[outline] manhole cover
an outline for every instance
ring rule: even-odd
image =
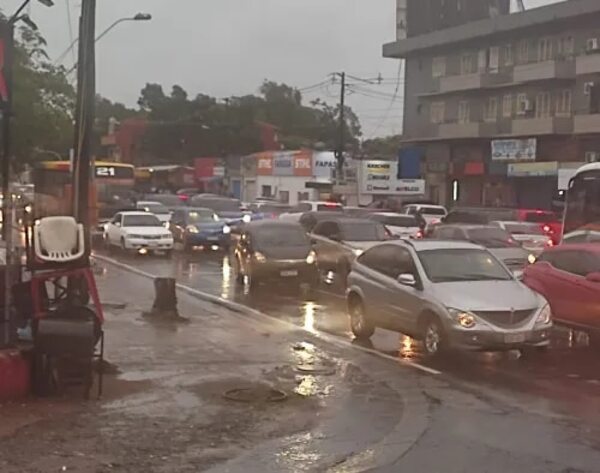
[[[333,367],[328,367],[309,365],[298,365],[296,368],[297,371],[306,374],[311,374],[328,376],[336,373],[336,369]]]
[[[237,388],[226,391],[223,395],[225,399],[236,402],[252,403],[275,402],[281,402],[287,399],[287,394],[280,390],[272,388],[262,387],[250,387],[246,388]]]

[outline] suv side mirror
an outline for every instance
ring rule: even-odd
[[[403,273],[398,276],[397,280],[400,284],[411,287],[415,287],[416,285],[416,280],[413,274],[407,273]]]
[[[587,273],[586,279],[587,281],[595,283],[600,283],[600,272],[593,272],[588,274]]]

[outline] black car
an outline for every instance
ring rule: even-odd
[[[146,201],[157,202],[167,207],[171,211],[185,207],[185,202],[178,196],[174,194],[163,194],[157,193],[155,194],[146,194],[139,197],[136,201]]]
[[[316,256],[312,249],[310,240],[302,227],[298,223],[270,220],[247,223],[242,229],[236,245],[232,250],[233,265],[237,282],[241,284],[245,282],[251,290],[266,282],[283,282],[287,284],[316,286],[318,279]]]
[[[299,222],[304,229],[307,233],[311,233],[316,225],[320,222],[327,220],[336,219],[340,216],[340,212],[324,211],[313,211],[309,212],[306,212],[300,216]]]

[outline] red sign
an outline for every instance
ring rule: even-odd
[[[264,176],[271,176],[273,173],[273,153],[256,153],[257,169],[257,175]]]
[[[294,154],[294,176],[304,177],[308,177],[312,176],[312,152],[308,151],[301,151]]]
[[[196,180],[198,180],[215,177],[214,170],[217,163],[217,158],[196,158],[194,161],[195,172],[195,176]]]

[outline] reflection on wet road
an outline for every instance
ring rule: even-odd
[[[453,353],[439,359],[432,360],[424,357],[419,343],[408,337],[379,329],[366,347],[388,355],[412,361],[439,371],[452,378],[487,386],[513,394],[520,392],[536,396],[543,402],[565,401],[577,407],[582,415],[600,413],[600,353],[587,346],[587,336],[566,330],[556,330],[552,347],[547,353],[522,357],[518,351],[503,353]],[[157,276],[176,277],[179,282],[195,289],[246,305],[272,316],[295,324],[310,332],[323,332],[352,340],[343,298],[340,290],[321,290],[309,301],[300,291],[282,286],[267,285],[251,292],[236,282],[228,257],[218,252],[199,252],[191,255],[177,253],[170,262],[163,259],[117,255],[120,261]],[[310,381],[302,388],[310,391]]]

